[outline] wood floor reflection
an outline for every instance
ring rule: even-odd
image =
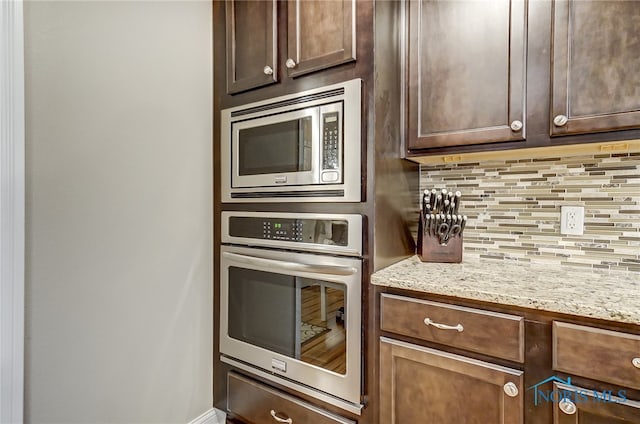
[[[328,328],[330,330],[302,344],[301,349],[301,360],[341,374],[346,373],[346,332],[343,321],[336,320],[336,314],[339,308],[344,306],[344,291],[326,287],[326,307],[327,311],[326,322],[321,319],[321,299],[320,292],[321,288],[318,284],[303,288],[301,292],[302,300],[302,321],[315,325]]]

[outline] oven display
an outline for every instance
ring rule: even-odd
[[[229,224],[229,236],[253,239],[270,240],[327,245],[348,246],[348,222],[344,220],[309,219],[272,218],[254,217],[230,217]]]

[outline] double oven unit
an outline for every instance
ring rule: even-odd
[[[359,202],[361,198],[361,80],[353,80],[344,83],[222,111],[221,179],[223,203],[244,203],[246,207],[236,207],[221,212],[220,282],[220,360],[244,371],[308,395],[359,415],[362,408],[362,335],[363,219],[362,215],[341,213],[340,203],[336,203],[335,213],[299,213],[294,203],[323,202]],[[289,212],[265,212],[265,203],[290,202]]]

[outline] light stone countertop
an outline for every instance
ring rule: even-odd
[[[372,284],[466,299],[470,299],[540,310],[635,324],[640,325],[640,273],[615,271],[575,270],[564,267],[535,264],[519,264],[510,262],[465,258],[462,264],[422,263],[416,255],[376,272],[372,276]]]

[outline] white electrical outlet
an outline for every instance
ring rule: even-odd
[[[584,207],[580,206],[561,206],[561,228],[560,230],[561,234],[574,235],[583,235],[584,227]]]

